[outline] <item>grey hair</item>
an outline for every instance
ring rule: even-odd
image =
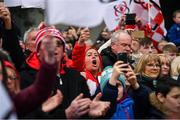
[[[33,31],[37,31],[39,29],[35,27],[31,27],[26,31],[25,31],[23,39],[24,43],[26,44],[28,40],[28,36],[30,32],[31,33]]]
[[[118,41],[121,34],[128,34],[128,35],[130,34],[126,31],[124,30],[119,30],[115,32],[114,32],[111,37],[111,43],[114,43]]]

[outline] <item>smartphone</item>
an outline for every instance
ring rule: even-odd
[[[117,60],[123,61],[124,63],[128,63],[128,58],[127,53],[118,53],[117,56]]]
[[[126,24],[127,25],[135,25],[136,23],[135,19],[136,15],[135,13],[130,13],[132,14],[126,14],[126,22],[125,20]]]

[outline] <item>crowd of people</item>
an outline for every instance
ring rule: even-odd
[[[168,31],[166,36],[156,44],[147,36],[134,36],[133,32],[138,30],[128,28],[125,23],[121,24],[124,18],[120,22],[119,26],[113,31],[109,31],[106,27],[102,30],[92,46],[88,41],[91,38],[90,29],[71,26],[64,30],[59,29],[54,26],[48,26],[45,22],[41,22],[38,26],[29,28],[25,33],[23,38],[18,35],[19,27],[13,22],[10,11],[1,2],[0,9],[0,18],[2,25],[0,29],[1,35],[0,66],[0,83],[2,83],[7,91],[13,104],[12,110],[6,112],[0,116],[1,119],[11,118],[11,114],[17,114],[17,118],[25,119],[30,118],[49,118],[72,119],[161,119],[180,119],[180,59],[179,55],[180,31],[180,10],[175,11],[173,15],[173,19],[175,23]],[[138,19],[138,26],[140,21]]]

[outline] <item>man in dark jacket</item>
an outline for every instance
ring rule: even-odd
[[[111,45],[103,50],[102,50],[101,54],[103,62],[103,67],[109,66],[113,66],[113,65],[117,60],[117,54],[120,53],[125,53],[130,54],[131,52],[131,45],[132,39],[131,37],[127,32],[123,31],[116,31],[116,32],[112,34],[112,36],[110,40],[111,40]]]

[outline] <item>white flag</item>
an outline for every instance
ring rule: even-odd
[[[69,25],[73,25],[83,27],[93,27],[99,25],[103,20],[103,8],[104,4],[101,3],[100,0],[47,0],[46,9],[46,17],[47,23],[52,24],[56,24],[60,23]]]
[[[10,7],[22,6],[21,5],[21,0],[4,0],[5,6]]]
[[[40,8],[44,9],[45,7],[45,0],[4,0],[5,5],[8,7],[12,7],[21,6],[23,8]]]
[[[1,107],[0,112],[0,119],[11,119],[15,120],[17,117],[15,113],[14,111],[13,113],[13,105],[8,94],[3,85],[1,79],[0,82],[0,99],[1,97],[0,104]]]
[[[152,1],[148,0],[140,1],[137,2],[136,0],[132,0],[131,4],[130,5],[130,11],[136,13],[136,15],[142,19],[143,26],[144,25],[145,25],[149,23],[150,27],[151,29],[152,27],[152,31],[149,33],[148,37],[149,35],[152,39],[153,40],[157,42],[161,40],[166,34],[166,30],[165,28],[163,14],[162,14],[159,2],[159,0],[150,0]]]
[[[21,0],[22,2],[21,7],[24,8],[43,8],[44,10],[45,6],[45,0]]]
[[[127,0],[119,0],[108,4],[105,6],[104,19],[106,25],[110,31],[115,29],[118,25],[120,21],[121,16],[129,12],[128,4]]]

